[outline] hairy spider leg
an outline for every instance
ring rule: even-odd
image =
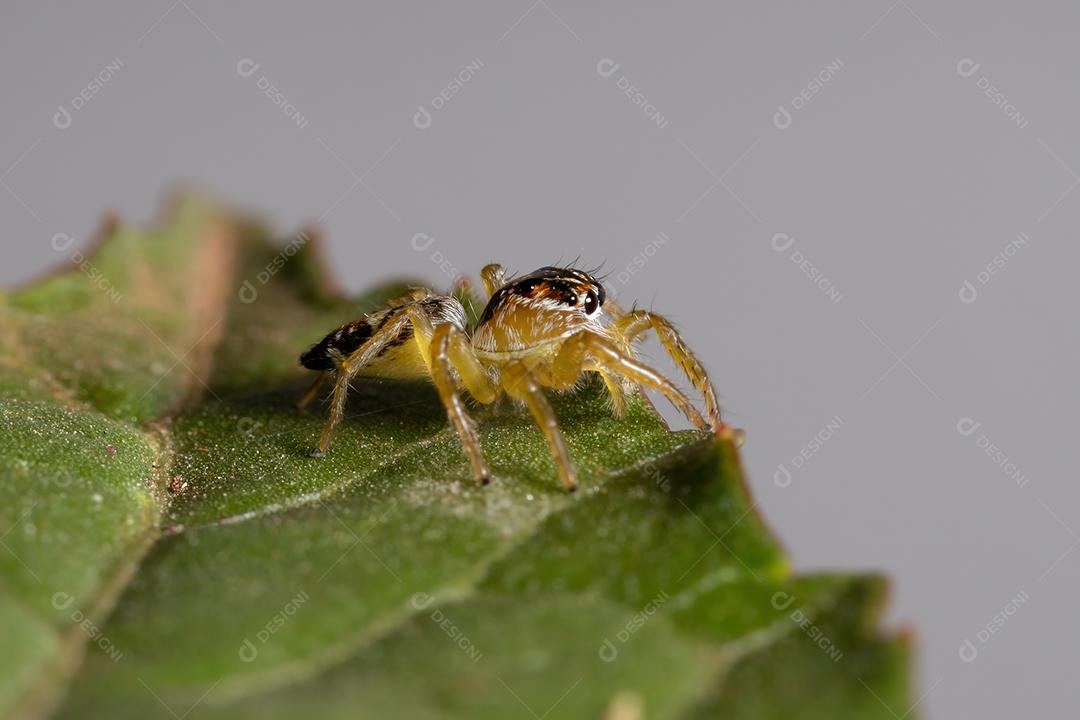
[[[556,465],[564,488],[572,493],[577,487],[574,470],[555,413],[537,381],[522,362],[513,362],[502,370],[502,384],[510,396],[522,401],[526,404],[535,422],[543,432]]]
[[[321,457],[326,454],[336,429],[343,417],[349,388],[352,380],[362,368],[372,361],[410,326],[413,333],[411,341],[416,343],[425,364],[430,368],[430,340],[433,330],[430,318],[414,304],[396,309],[391,316],[369,339],[342,361],[337,369],[329,416],[312,456]]]
[[[710,419],[713,431],[720,434],[727,425],[721,420],[721,412],[715,389],[704,368],[669,320],[660,315],[645,310],[635,310],[620,318],[614,324],[615,332],[624,337],[627,344],[632,343],[651,328],[655,331],[662,346],[680,368],[690,382],[703,396],[706,413]]]
[[[626,399],[627,394],[639,388],[638,384],[612,374],[602,367],[591,368],[600,375],[608,392],[612,405],[613,416],[617,418],[624,417],[628,406]],[[628,314],[610,294],[606,299],[604,305],[605,313],[617,320]],[[613,339],[622,343],[620,349],[625,356],[634,357],[633,346],[629,340],[623,340],[620,336]]]
[[[620,379],[605,369],[601,368],[595,368],[595,371],[601,376],[609,395],[612,405],[612,413],[614,417],[621,418],[625,416],[627,410],[626,389]]]
[[[431,375],[449,419],[462,441],[477,481],[483,485],[489,482],[490,474],[481,449],[475,421],[469,416],[458,391],[453,375],[455,369],[463,385],[476,400],[485,404],[493,403],[499,395],[499,388],[492,380],[473,352],[471,344],[464,332],[454,325],[448,323],[439,325],[435,330],[431,342]]]
[[[327,370],[319,373],[315,380],[296,403],[296,408],[301,412],[305,412],[312,402],[318,395],[333,375],[332,371]]]
[[[595,333],[586,330],[570,337],[563,344],[554,360],[551,375],[553,386],[562,389],[571,387],[582,371],[588,369],[601,370],[660,392],[695,425],[702,429],[711,429],[709,424],[681,391],[656,370],[639,362],[622,351],[611,341]]]

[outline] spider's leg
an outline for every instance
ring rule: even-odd
[[[665,318],[654,313],[642,310],[635,310],[618,319],[614,325],[615,332],[628,345],[650,328],[654,329],[661,344],[693,385],[703,396],[706,412],[710,419],[710,423],[714,432],[721,434],[741,431],[731,431],[721,419],[720,407],[715,389],[704,368],[683,340],[672,324]]]
[[[556,464],[564,488],[568,491],[574,491],[577,487],[574,471],[567,449],[554,412],[537,381],[521,363],[515,363],[502,370],[503,386],[511,396],[525,402],[536,423],[542,430]]]
[[[378,330],[358,348],[340,361],[338,365],[328,418],[316,447],[311,453],[313,457],[323,457],[328,450],[335,431],[343,417],[350,383],[357,374],[410,327],[425,362],[430,368],[429,345],[433,330],[430,318],[418,306],[411,305],[395,309]]]
[[[301,412],[305,412],[311,403],[317,396],[327,382],[332,378],[332,371],[321,371],[318,375],[313,383],[297,402],[295,407]]]
[[[572,336],[564,342],[553,364],[552,375],[557,387],[561,385],[569,386],[582,370],[597,370],[622,377],[631,382],[651,388],[661,393],[693,423],[702,429],[711,429],[710,425],[680,390],[658,371],[638,361],[621,350],[610,340],[587,330]]]
[[[481,278],[489,299],[505,282],[505,270],[501,265],[492,263],[485,266],[480,272]]]
[[[601,369],[596,370],[601,377],[607,390],[612,403],[612,409],[613,415],[617,418],[621,418],[625,416],[627,408],[626,399],[626,389],[623,384],[617,377],[605,370]]]
[[[456,370],[467,390],[479,401],[486,404],[494,401],[498,395],[498,389],[477,358],[464,332],[452,324],[441,324],[435,329],[431,342],[429,366],[434,384],[447,411],[448,417],[463,443],[475,476],[481,485],[490,481],[490,473],[482,454],[475,422],[468,414],[456,386],[452,370]]]
[[[568,390],[576,383],[582,370],[596,372],[603,381],[611,402],[613,415],[618,418],[623,417],[627,409],[626,398],[627,393],[633,389],[635,385],[601,367],[582,359],[582,365],[576,374],[567,373],[556,376],[551,368],[544,365],[540,365],[532,370],[533,375],[542,385],[558,390]]]

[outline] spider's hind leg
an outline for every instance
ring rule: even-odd
[[[428,351],[433,328],[432,318],[416,303],[392,308],[376,330],[358,347],[343,358],[340,352],[332,347],[327,351],[336,369],[335,380],[328,418],[316,447],[311,453],[312,457],[323,457],[328,450],[334,434],[344,415],[348,391],[353,378],[380,356],[387,349],[408,339],[416,342],[421,355],[427,364],[429,358]],[[331,334],[323,343],[327,343],[335,335]]]
[[[332,377],[334,371],[326,370],[320,372],[315,380],[296,403],[297,410],[301,412],[305,412],[327,383]]]

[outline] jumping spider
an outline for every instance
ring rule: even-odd
[[[475,426],[459,393],[462,388],[480,403],[490,404],[505,394],[523,403],[543,432],[566,490],[576,490],[575,474],[557,420],[541,388],[564,390],[573,387],[584,371],[597,373],[606,385],[617,417],[626,411],[626,394],[644,385],[662,394],[697,426],[739,443],[744,433],[722,423],[716,392],[705,371],[668,320],[645,310],[624,311],[606,297],[604,286],[589,273],[573,268],[544,267],[524,276],[507,279],[501,266],[493,264],[482,268],[481,277],[489,299],[476,327],[470,329],[462,303],[454,297],[418,287],[388,302],[384,308],[340,327],[301,355],[301,365],[321,374],[298,404],[304,409],[328,380],[335,380],[329,416],[312,456],[325,456],[344,411],[348,389],[353,377],[404,378],[430,377],[463,444],[476,478],[483,485],[491,479]],[[636,359],[634,345],[650,327],[704,400],[706,419],[670,380]]]

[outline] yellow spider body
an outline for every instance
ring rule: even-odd
[[[327,380],[335,380],[328,421],[312,456],[324,456],[343,414],[350,381],[355,377],[431,378],[465,449],[477,479],[485,484],[490,477],[474,424],[459,394],[463,388],[479,403],[492,403],[504,394],[524,403],[545,435],[566,490],[577,488],[574,471],[554,414],[541,388],[569,389],[585,371],[599,373],[609,391],[616,416],[625,412],[625,394],[644,386],[660,392],[699,427],[739,441],[741,434],[722,423],[716,393],[704,370],[667,319],[647,311],[624,312],[608,299],[601,283],[589,274],[573,268],[548,267],[506,281],[501,266],[489,265],[480,271],[489,300],[475,328],[468,327],[465,312],[457,298],[420,288],[389,302],[384,308],[335,330],[301,356],[301,364],[322,374],[299,404],[306,407]],[[704,399],[707,420],[670,380],[637,360],[632,346],[650,327]]]

